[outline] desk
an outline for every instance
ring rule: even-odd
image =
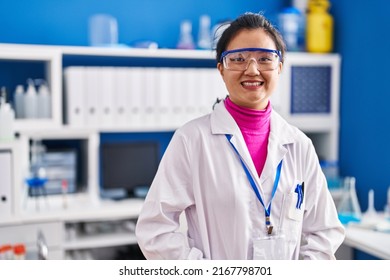
[[[360,250],[373,256],[377,257],[381,259],[385,259],[390,260],[390,234],[367,229],[360,228],[356,227],[350,227],[346,226],[346,236],[345,240],[343,244],[352,248]]]

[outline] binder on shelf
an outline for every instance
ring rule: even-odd
[[[157,82],[158,83],[157,90],[156,102],[157,108],[157,116],[158,114],[157,122],[161,127],[170,125],[173,119],[172,101],[170,97],[171,93],[171,86],[173,81],[172,78],[172,72],[170,68],[163,67],[158,70],[158,74],[159,78]]]
[[[210,71],[210,75],[212,80],[213,80],[213,86],[215,94],[212,98],[212,105],[214,102],[217,98],[221,99],[225,98],[228,93],[224,82],[222,77],[217,69],[211,68],[207,70]]]
[[[128,120],[129,124],[136,127],[142,125],[143,121],[142,117],[143,107],[142,109],[143,104],[142,99],[143,89],[141,68],[137,67],[133,67],[128,69],[128,79],[129,83],[128,84],[129,98],[128,105],[129,109]]]
[[[100,67],[86,67],[86,86],[85,97],[86,119],[85,117],[86,123],[86,127],[93,128],[98,128],[100,123],[99,115],[100,107],[101,103],[99,99],[99,92],[101,89],[101,80],[99,79],[99,75]]]
[[[86,93],[85,84],[85,74],[86,72],[85,67],[68,67],[64,70],[65,84],[65,101],[66,113],[65,118],[68,125],[72,127],[84,127],[85,123],[85,106],[84,97]]]
[[[157,119],[156,98],[158,88],[157,87],[159,78],[157,68],[153,67],[145,67],[140,69],[142,74],[141,84],[144,85],[143,90],[140,95],[143,97],[143,113],[144,125],[151,126],[155,125]]]
[[[200,115],[197,109],[199,101],[199,92],[201,88],[199,84],[199,74],[200,70],[197,68],[187,68],[185,72],[186,74],[184,85],[186,85],[187,91],[187,95],[188,95],[184,100],[186,120],[188,121],[196,118],[200,116]]]
[[[100,124],[102,128],[109,128],[115,125],[114,118],[114,96],[116,91],[115,74],[115,67],[102,67],[98,73],[99,77],[98,78],[101,83],[101,87],[98,88],[98,94],[97,98],[100,104],[98,114],[99,114]]]
[[[172,106],[172,125],[176,126],[180,126],[184,124],[183,119],[185,119],[184,100],[186,92],[184,83],[185,75],[184,68],[172,68],[171,83],[172,86],[171,91],[171,96],[170,98]]]
[[[11,217],[12,213],[12,183],[12,155],[11,151],[5,150],[0,150],[0,176],[1,180],[0,189],[0,218],[6,218]]]
[[[213,103],[215,102],[213,88],[212,83],[213,85],[213,75],[210,75],[210,70],[208,69],[201,69],[200,68],[198,78],[199,76],[199,82],[198,111],[200,115],[204,115],[209,113],[211,112]]]
[[[115,74],[115,81],[116,87],[113,95],[114,99],[114,114],[113,119],[116,127],[124,127],[129,126],[129,106],[130,92],[128,82],[129,77],[128,72],[129,74],[128,68],[121,67],[117,67],[114,72]]]

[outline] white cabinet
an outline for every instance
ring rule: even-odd
[[[328,161],[338,161],[339,115],[339,97],[340,67],[341,59],[338,54],[318,54],[296,53],[287,53],[280,80],[278,90],[273,94],[272,99],[273,105],[278,112],[290,123],[298,127],[308,135],[312,140],[315,146],[320,159]]]

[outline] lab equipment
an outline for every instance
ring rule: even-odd
[[[14,94],[14,101],[16,118],[19,119],[21,119],[25,117],[24,108],[24,89],[23,85],[17,85]]]
[[[47,260],[49,252],[48,250],[48,246],[44,234],[39,229],[37,239],[38,258],[40,260]]]
[[[333,18],[328,11],[330,4],[328,0],[309,0],[308,5],[307,23],[306,34],[306,48],[308,52],[315,52],[322,53],[331,52],[333,47]]]
[[[362,225],[369,227],[374,227],[378,224],[382,222],[382,219],[378,214],[374,206],[374,190],[372,189],[370,189],[368,193],[368,207],[366,211],[366,212],[363,213],[361,221]]]
[[[38,114],[37,94],[34,81],[32,79],[28,79],[27,83],[28,85],[26,93],[24,97],[24,108],[25,118],[32,119],[37,118]]]
[[[198,48],[203,49],[211,49],[211,40],[210,21],[210,17],[207,15],[202,15],[200,18],[199,24],[198,39],[198,43],[197,41]]]
[[[94,14],[89,19],[89,42],[90,46],[94,46],[107,47],[118,45],[118,24],[116,18],[110,15],[106,14]]]
[[[46,176],[47,180],[45,188],[47,195],[51,195],[67,193],[72,193],[76,192],[77,168],[77,151],[74,149],[69,148],[65,149],[60,149],[43,151],[41,155],[40,161],[39,165],[46,170]],[[64,190],[64,180],[66,183],[66,187]]]
[[[390,222],[390,187],[389,185],[387,192],[387,204],[385,206],[384,210],[385,218],[389,220]]]
[[[47,176],[45,168],[41,166],[42,158],[42,154],[45,150],[45,147],[42,145],[41,140],[33,140],[31,147],[31,161],[29,173],[25,180],[27,187],[27,194],[31,197],[35,197],[35,206],[36,210],[40,209],[38,198],[40,195],[46,197],[47,192],[46,191],[45,185],[47,182]]]
[[[37,97],[37,117],[40,118],[50,118],[51,116],[51,96],[49,90],[49,88],[46,81],[42,80],[40,85],[39,85]]]
[[[26,258],[26,246],[24,244],[20,243],[21,244],[15,244],[13,247],[13,251],[14,259],[17,260],[25,260]]]
[[[304,51],[304,31],[305,19],[303,15],[297,8],[293,7],[283,8],[282,12],[278,16],[278,23],[280,31],[286,43],[287,49],[289,51]]]
[[[180,29],[180,34],[179,41],[177,45],[177,49],[194,49],[195,47],[193,38],[192,33],[192,25],[190,21],[189,20],[185,20],[181,22]]]
[[[341,200],[338,206],[337,205],[338,215],[340,220],[343,224],[347,224],[350,222],[359,222],[361,219],[361,209],[357,198],[356,189],[356,181],[355,177],[345,177],[344,182],[343,191]]]
[[[12,141],[14,138],[14,123],[15,115],[14,111],[10,105],[10,104],[6,102],[6,95],[7,95],[5,86],[1,88],[0,107],[0,141]]]
[[[292,6],[296,8],[303,14],[305,14],[307,10],[308,2],[307,4],[308,0],[292,0]]]

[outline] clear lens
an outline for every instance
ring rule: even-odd
[[[257,70],[262,71],[274,70],[277,68],[279,61],[279,56],[275,53],[263,51],[243,51],[241,52],[236,52],[228,53],[223,59],[224,67],[230,70],[244,71],[247,69],[250,62],[253,61],[257,64]]]

